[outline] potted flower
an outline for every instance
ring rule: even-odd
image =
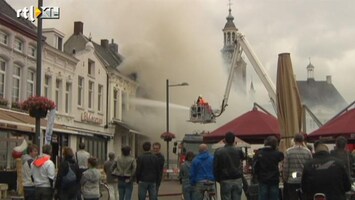
[[[3,97],[0,97],[0,106],[7,106],[8,104],[8,100]]]
[[[46,117],[48,110],[51,110],[56,108],[56,104],[51,100],[45,97],[39,96],[32,96],[30,97],[22,103],[22,109],[30,111],[29,112],[29,116],[38,118],[36,117],[42,118]]]
[[[160,137],[161,137],[161,139],[165,140],[163,141],[169,142],[173,139],[175,138],[175,134],[174,134],[170,132],[165,132],[163,133],[162,133]]]

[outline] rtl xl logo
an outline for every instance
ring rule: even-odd
[[[33,6],[28,7],[30,8],[25,7],[16,11],[17,15],[18,18],[22,17],[31,21],[34,22],[36,18],[49,19],[59,19],[60,17],[60,9],[59,7],[47,6],[43,6],[40,8],[36,8]]]

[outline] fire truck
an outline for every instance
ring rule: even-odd
[[[203,131],[199,133],[198,132],[186,134],[185,135],[181,141],[178,141],[174,142],[173,153],[177,154],[178,158],[178,164],[177,162],[178,168],[185,162],[186,154],[186,153],[190,151],[194,153],[196,156],[198,153],[199,145],[203,143],[203,135],[206,133]],[[209,147],[209,151],[212,151],[212,144],[207,144]]]

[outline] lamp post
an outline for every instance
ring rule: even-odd
[[[37,56],[36,60],[37,64],[36,71],[36,96],[41,96],[41,81],[42,61],[42,18],[40,17],[36,19],[38,20],[37,32]],[[40,124],[41,118],[37,117],[36,116],[35,123],[35,132],[34,136],[33,143],[39,145],[37,146],[41,147],[40,137],[41,133]],[[38,0],[38,8],[41,8],[43,5],[43,0]]]
[[[167,78],[166,83],[166,132],[169,133],[169,87],[186,86],[188,86],[188,83],[184,82],[179,84],[169,84],[169,80]],[[165,140],[167,143],[167,171],[169,168],[169,143],[171,140],[172,139],[169,139]],[[169,173],[167,173],[167,178],[169,178]]]

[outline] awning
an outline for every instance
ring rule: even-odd
[[[111,134],[106,132],[98,131],[91,129],[86,129],[77,127],[69,126],[64,126],[68,129],[70,130],[77,131],[75,132],[79,135],[88,136],[101,135],[110,137],[114,136]]]
[[[28,114],[7,109],[1,109],[0,107],[0,128],[4,129],[21,131],[24,132],[34,133],[35,131],[35,118],[30,117]],[[54,124],[53,132],[60,132],[72,134],[77,134],[77,132],[66,129],[65,126],[58,124]],[[43,119],[41,121],[41,129],[46,129],[47,125],[47,120]]]
[[[132,128],[131,126],[124,122],[116,120],[113,120],[113,123],[121,127],[129,132],[137,134],[141,134],[141,132],[139,132],[139,131]]]

